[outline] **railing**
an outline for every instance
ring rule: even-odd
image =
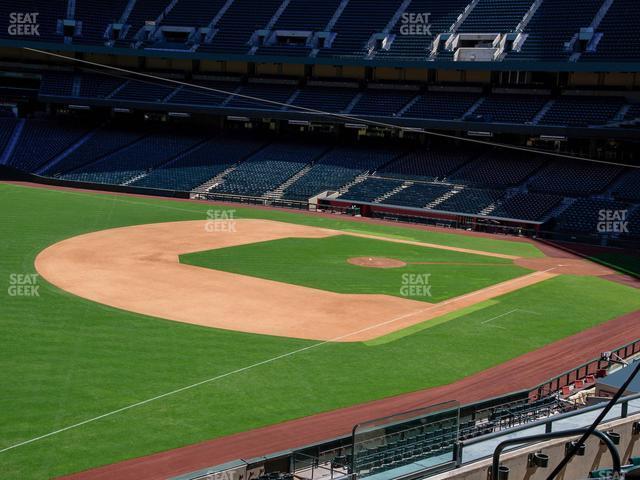
[[[530,390],[529,395],[530,400],[536,400],[551,395],[556,392],[560,391],[564,387],[573,384],[576,380],[580,380],[592,375],[597,375],[598,371],[610,367],[610,362],[601,358],[591,360],[577,367],[563,373],[537,386]],[[612,354],[624,359],[628,358],[636,354],[640,353],[640,338],[615,350],[611,351]]]
[[[498,444],[507,436],[514,438],[522,437],[538,433],[546,433],[557,432],[574,428],[578,425],[583,426],[590,425],[606,404],[602,403],[570,412],[557,415],[509,429],[505,431],[497,432],[468,440],[459,442],[457,466],[489,458]],[[622,398],[605,418],[605,422],[626,418],[632,415],[640,413],[640,392]]]

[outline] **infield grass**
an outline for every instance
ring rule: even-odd
[[[46,438],[0,454],[0,479],[48,478],[366,401],[449,383],[595,325],[640,308],[640,295],[632,288],[591,277],[561,276],[497,298],[478,309],[425,328],[413,330],[371,346],[363,343],[328,344],[242,372]],[[45,247],[65,238],[102,229],[156,222],[205,219],[209,205],[108,195],[53,191],[0,184],[0,449],[194,383],[315,344],[309,341],[256,335],[205,328],[143,316],[104,306],[68,294],[39,279],[39,297],[12,297],[7,295],[11,274],[34,274],[33,258]],[[271,219],[338,229],[357,229],[429,242],[502,253],[537,256],[541,253],[530,244],[366,224],[275,211],[237,209],[238,217]]]
[[[288,238],[187,254],[180,257],[182,263],[340,293],[355,294],[383,294],[428,302],[438,302],[496,284],[532,272],[527,269],[515,266],[511,260],[494,257],[346,235],[318,239]],[[346,260],[356,257],[381,257],[404,261],[406,266],[398,268],[370,268],[351,264]]]

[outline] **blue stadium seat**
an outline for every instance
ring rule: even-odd
[[[300,143],[274,143],[261,150],[243,162],[233,171],[226,176],[220,184],[214,187],[213,191],[237,195],[261,196],[275,189],[289,179],[322,154],[327,147]]]
[[[181,191],[190,191],[216,176],[236,163],[241,161],[261,147],[262,143],[251,139],[214,138],[179,156],[175,160],[152,171],[144,177],[132,183],[131,186]]]

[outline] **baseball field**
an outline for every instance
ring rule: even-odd
[[[554,258],[532,242],[367,222],[334,216],[200,203],[0,184],[0,372],[0,479],[50,478],[369,401],[448,384],[639,309],[639,290],[616,281],[618,272],[579,259]]]

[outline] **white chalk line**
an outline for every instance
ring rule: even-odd
[[[356,335],[397,322],[406,318],[424,313],[451,303],[475,296],[501,287],[503,282],[484,289],[475,291],[468,294],[450,299],[417,311],[408,313],[374,325],[305,347],[244,367],[189,385],[137,402],[103,414],[56,430],[0,449],[0,454],[56,435],[88,424],[161,399],[240,373],[307,351],[332,343],[337,342]],[[539,271],[519,278],[523,279],[550,272],[557,267]]]
[[[484,325],[489,323],[500,318],[507,316],[516,312],[522,312],[535,315],[541,315],[540,313],[522,309],[518,308],[511,310],[502,314],[483,321],[480,323]],[[505,327],[498,325],[490,325],[496,328],[506,329]]]

